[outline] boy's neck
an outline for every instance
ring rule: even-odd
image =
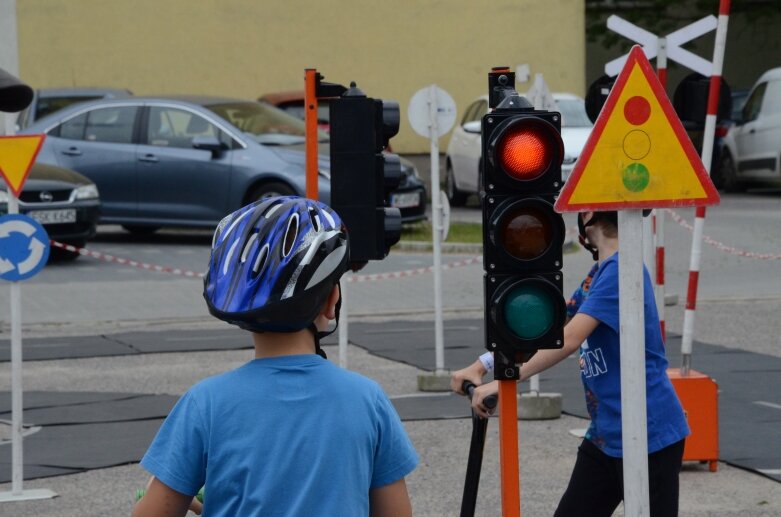
[[[597,244],[598,254],[599,258],[598,262],[601,264],[610,257],[615,254],[619,250],[619,246],[618,239],[612,238],[601,238]]]
[[[288,333],[268,332],[252,334],[255,351],[255,358],[266,358],[293,355],[315,354],[314,336],[307,328],[297,332]]]

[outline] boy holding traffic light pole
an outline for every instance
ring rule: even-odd
[[[335,516],[410,517],[412,512],[404,478],[416,467],[418,457],[389,399],[375,382],[328,362],[319,344],[332,320],[338,320],[341,293],[338,282],[348,265],[348,238],[340,217],[325,204],[297,197],[273,197],[249,205],[222,219],[215,232],[208,271],[204,281],[204,295],[211,315],[252,332],[256,358],[235,370],[203,380],[188,390],[169,414],[141,463],[153,476],[145,496],[136,505],[133,516],[184,516],[199,489],[204,486],[204,514],[214,516],[290,516],[331,515]]]
[[[570,305],[572,317],[565,326],[563,349],[540,349],[530,360],[521,366],[520,377],[524,380],[551,367],[578,350],[580,354],[580,367],[591,424],[580,446],[569,484],[556,510],[555,517],[583,516],[598,517],[611,515],[623,498],[621,419],[618,264],[618,228],[616,212],[584,212],[577,215],[581,243],[595,257],[598,267],[591,281],[586,280]],[[668,364],[665,356],[658,315],[649,274],[644,270],[645,342],[649,481],[651,515],[655,517],[672,517],[678,515],[679,477],[685,438],[690,433],[683,410],[666,372]],[[488,352],[471,365],[452,374],[451,385],[453,391],[462,394],[461,386],[466,379],[478,386],[472,398],[472,407],[480,416],[488,417],[490,410],[483,405],[485,397],[498,392],[498,380],[482,385],[482,377],[492,369],[492,357]]]

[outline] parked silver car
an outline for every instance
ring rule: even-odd
[[[488,111],[488,96],[481,96],[467,107],[459,125],[454,128],[447,150],[445,168],[445,190],[451,205],[458,206],[465,204],[468,196],[479,192],[481,178],[481,120]],[[564,143],[565,154],[562,167],[562,179],[566,181],[590,134],[593,125],[586,113],[583,99],[572,94],[564,93],[553,93],[552,95],[562,116],[561,136]]]

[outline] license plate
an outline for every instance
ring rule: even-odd
[[[420,192],[411,192],[409,193],[405,193],[393,194],[391,197],[391,206],[399,208],[415,207],[420,205]]]
[[[28,216],[42,224],[57,224],[72,223],[76,222],[76,209],[59,209],[57,210],[48,210],[32,211],[27,213]]]

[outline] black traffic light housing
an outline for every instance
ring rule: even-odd
[[[0,68],[0,111],[5,112],[17,112],[26,108],[32,101],[34,92],[31,87],[24,83],[14,76]]]
[[[398,133],[400,116],[398,103],[368,97],[353,83],[341,96],[330,101],[331,207],[342,217],[350,236],[350,260],[353,264],[382,259],[388,254],[390,247],[400,239],[401,229],[401,217],[399,209],[388,207],[390,192],[397,188],[401,180],[401,167],[398,155],[384,152],[390,139]]]
[[[562,348],[566,308],[562,292],[562,250],[565,234],[564,218],[552,208],[562,184],[561,168],[564,152],[560,133],[561,117],[558,112],[536,110],[512,88],[512,80],[505,75],[506,69],[498,68],[489,75],[489,91],[495,92],[494,110],[482,118],[483,190],[485,194],[482,200],[485,281],[484,286],[486,348],[494,352],[497,365],[495,373],[497,379],[518,378],[516,365],[527,361],[539,348]]]

